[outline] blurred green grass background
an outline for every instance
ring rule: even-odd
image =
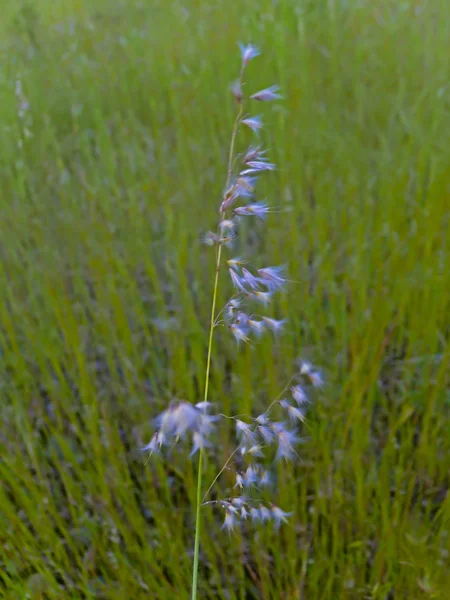
[[[239,249],[259,265],[287,263],[291,279],[298,281],[273,308],[275,316],[289,316],[289,329],[281,340],[264,340],[252,350],[237,347],[221,330],[214,344],[211,398],[229,413],[249,412],[265,406],[287,382],[300,355],[323,368],[328,385],[311,411],[300,465],[283,470],[275,496],[277,504],[296,513],[279,532],[257,531],[229,537],[220,530],[220,515],[206,508],[201,541],[201,598],[240,599],[404,599],[449,598],[449,338],[450,58],[450,7],[447,1],[341,0],[215,0],[67,1],[5,2],[0,31],[2,52],[1,95],[0,381],[2,390],[2,424],[0,436],[0,597],[8,599],[103,599],[189,598],[196,468],[183,456],[144,464],[137,449],[149,440],[152,419],[174,395],[195,402],[202,393],[213,271],[213,254],[200,243],[202,234],[216,225],[234,108],[228,89],[239,68],[238,41],[256,43],[264,53],[250,65],[247,78],[252,91],[278,82],[286,99],[277,105],[259,107],[266,124],[262,138],[279,170],[259,185],[259,194],[281,209],[263,227],[245,231]],[[215,459],[206,466],[209,481],[234,446],[225,430]],[[219,298],[223,304],[231,292],[224,278]],[[233,480],[225,475],[220,485],[223,495]],[[23,119],[17,103],[26,101]]]

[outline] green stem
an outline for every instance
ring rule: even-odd
[[[200,530],[200,512],[202,500],[201,490],[202,486],[203,450],[199,449],[199,456],[197,482],[196,513],[196,519],[194,549],[192,584],[192,589],[191,600],[197,600],[198,574],[199,550]],[[217,250],[215,277],[212,304],[207,359],[205,378],[205,384],[204,401],[208,401],[208,396],[210,372],[213,335],[215,324],[215,315],[219,275],[221,263],[222,246],[220,243]],[[236,136],[241,118],[243,113],[243,105],[241,101],[233,128],[229,153],[226,188],[229,186],[232,174],[233,160]],[[243,70],[243,66],[240,75],[240,80],[242,84]],[[220,217],[223,218],[223,213]]]
[[[198,568],[199,552],[200,521],[201,495],[202,478],[201,474],[202,470],[202,465],[203,453],[200,448],[199,455],[198,469],[197,490],[196,522],[194,549],[193,575],[192,582],[192,600],[196,600],[197,596]]]
[[[200,518],[201,500],[203,452],[200,448],[199,453],[197,486],[196,513],[196,523],[194,549],[193,574],[192,581],[192,600],[196,600],[197,596],[198,574],[199,547],[200,531]],[[204,401],[207,401],[208,395],[211,358],[213,335],[215,323],[215,313],[218,285],[222,246],[219,244],[217,253],[215,278],[212,305],[210,327],[208,349],[206,370],[205,379],[205,386]]]

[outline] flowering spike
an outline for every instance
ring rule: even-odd
[[[234,324],[238,325],[241,329],[247,330],[248,326],[248,322],[249,318],[247,314],[246,313],[242,311],[238,311]]]
[[[270,87],[262,90],[261,90],[250,96],[251,99],[259,101],[269,101],[281,99],[283,97],[279,93],[279,85],[274,85]]]
[[[268,292],[256,291],[253,293],[247,295],[252,299],[253,299],[258,302],[260,302],[266,306],[271,302],[272,297],[270,293]]]
[[[247,167],[249,168],[241,172],[242,176],[243,175],[260,172],[261,171],[272,171],[276,168],[275,164],[262,160],[251,160],[246,162]]]
[[[226,316],[229,320],[233,319],[241,303],[241,301],[237,298],[235,298],[230,300],[226,306]]]
[[[317,387],[321,387],[325,384],[324,383],[322,376],[318,371],[313,371],[309,376],[313,387],[319,388]]]
[[[259,336],[263,334],[265,330],[265,325],[264,321],[258,321],[254,319],[249,319],[248,322],[249,327],[255,334]]]
[[[251,515],[250,514],[245,506],[246,505],[242,506],[240,514],[241,518],[241,519],[246,520],[247,517]]]
[[[291,392],[294,399],[297,403],[299,407],[300,406],[308,403],[309,401],[307,396],[301,385],[296,385],[292,387],[291,388]]]
[[[245,484],[248,487],[257,484],[258,480],[259,479],[257,470],[251,465],[250,464],[247,468],[244,476]]]
[[[243,158],[243,161],[246,165],[249,161],[262,160],[263,160],[265,152],[261,150],[259,146],[257,147],[250,146],[245,154]]]
[[[236,100],[239,104],[242,103],[243,98],[243,94],[241,82],[242,81],[238,80],[232,85],[231,90]]]
[[[253,117],[247,117],[244,119],[242,119],[241,123],[245,125],[251,129],[254,133],[258,133],[261,128],[263,127],[262,120],[259,116],[255,116]]]
[[[259,269],[258,273],[266,286],[268,287],[269,291],[275,291],[281,288],[286,284],[286,280],[283,275],[284,271],[284,266],[277,267],[268,267]]]
[[[238,508],[238,509],[244,506],[246,502],[246,498],[243,496],[236,496],[238,497],[234,497],[231,501],[232,506]]]
[[[236,188],[238,197],[250,197],[253,193],[256,180],[256,177],[241,176],[236,180]]]
[[[289,513],[284,511],[280,508],[272,504],[271,506],[272,518],[274,519],[275,523],[275,527],[278,528],[282,522],[287,522],[287,518],[293,514],[294,513],[290,512]]]
[[[248,454],[252,455],[250,456],[263,457],[263,454],[261,450],[262,446],[259,444],[255,444],[248,449]]]
[[[203,238],[203,242],[207,245],[210,246],[217,245],[219,242],[219,238],[216,234],[212,232],[208,232]]]
[[[276,460],[280,460],[281,458],[285,458],[287,460],[292,460],[297,454],[293,446],[301,441],[295,432],[289,430],[284,428],[283,424],[278,424],[277,439],[278,445],[276,455]]]
[[[220,222],[219,227],[222,234],[227,231],[227,230],[232,232],[236,225],[236,224],[233,220],[229,219],[225,219]]]
[[[237,342],[240,343],[240,342],[249,343],[250,341],[244,330],[243,330],[238,326],[232,323],[229,327]]]
[[[213,405],[211,402],[207,401],[203,401],[196,403],[195,406],[198,409],[202,411],[206,411],[212,407]]]
[[[267,470],[264,470],[259,480],[259,486],[262,487],[266,487],[271,485],[272,483],[272,478],[270,474]]]
[[[202,450],[207,447],[211,447],[211,443],[205,438],[203,434],[197,431],[193,433],[193,447],[191,451],[190,456],[192,457],[197,451]]]
[[[300,368],[300,374],[308,376],[309,375],[314,371],[313,367],[311,363],[307,361],[301,361]]]
[[[235,527],[237,522],[237,517],[229,507],[226,510],[224,524],[223,522],[222,529],[227,529],[230,533]]]
[[[259,202],[236,208],[233,211],[233,213],[239,216],[256,216],[264,220],[267,214],[270,210],[267,204],[263,202]]]
[[[253,522],[257,522],[262,520],[261,517],[261,515],[259,509],[255,507],[251,507],[250,510],[250,515]]]
[[[227,265],[233,269],[237,269],[235,268],[242,266],[240,265],[246,264],[246,261],[242,260],[240,257],[236,257],[236,258],[229,259],[226,261]]]
[[[256,277],[245,268],[242,268],[242,272],[244,281],[248,284],[250,288],[255,290],[260,288],[260,282],[259,278]]]
[[[264,522],[270,520],[272,517],[272,512],[265,506],[261,504],[259,510],[261,521]]]
[[[239,419],[236,419],[236,430],[239,438],[244,440],[244,438],[252,444],[256,444],[255,434],[253,430],[251,429],[251,425],[244,422]]]
[[[271,329],[274,333],[278,333],[283,328],[286,321],[286,319],[278,320],[271,318],[263,316],[263,320],[269,329]]]
[[[303,410],[290,404],[287,400],[282,400],[278,403],[287,410],[289,417],[292,423],[299,421],[304,422],[305,418],[305,414]]]
[[[235,288],[242,292],[247,293],[247,291],[243,284],[242,280],[238,273],[233,269],[229,267],[229,273],[233,284]]]
[[[145,446],[142,449],[143,452],[150,452],[150,454],[159,453],[161,448],[165,441],[164,435],[158,431],[152,437],[150,442]]]
[[[239,45],[241,53],[242,63],[245,68],[251,59],[260,55],[260,50],[251,44],[245,45],[241,43]]]
[[[268,424],[270,421],[266,413],[264,413],[255,418],[255,422],[259,425],[263,426]]]
[[[272,428],[268,426],[264,425],[260,425],[258,428],[258,431],[261,436],[265,442],[270,444],[275,438],[276,437],[274,432]]]
[[[234,487],[238,487],[241,489],[242,489],[245,483],[243,475],[240,473],[236,473],[236,482],[234,486]]]

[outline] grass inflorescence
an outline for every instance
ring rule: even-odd
[[[190,598],[194,523],[197,501],[197,463],[187,457],[194,447],[143,464],[138,449],[150,440],[154,427],[151,418],[163,412],[174,397],[195,405],[203,396],[215,253],[203,245],[206,229],[216,222],[235,110],[227,90],[239,67],[236,42],[250,40],[265,51],[248,65],[248,96],[277,82],[283,101],[246,103],[236,154],[242,157],[250,145],[267,149],[264,161],[277,166],[259,178],[254,200],[233,205],[226,220],[239,219],[239,237],[224,229],[231,242],[222,252],[242,284],[245,269],[255,278],[260,268],[287,265],[273,274],[290,281],[266,302],[249,302],[248,342],[232,337],[234,287],[223,266],[217,295],[218,319],[212,356],[209,397],[222,412],[250,425],[277,398],[296,408],[301,365],[293,366],[298,357],[321,367],[325,384],[307,411],[297,458],[291,464],[257,456],[247,464],[237,451],[203,501],[206,491],[236,448],[235,420],[216,428],[214,453],[204,452],[202,502],[199,544],[199,598],[372,598],[448,598],[449,447],[448,348],[449,281],[448,212],[450,155],[445,133],[450,130],[448,91],[449,2],[394,1],[208,2],[148,0],[132,2],[69,0],[61,2],[5,2],[0,27],[3,60],[0,75],[1,107],[0,375],[3,425],[0,436],[0,596],[7,598]],[[229,499],[242,494],[235,478],[256,462],[260,479],[269,471],[272,486],[251,487],[257,509],[259,499],[292,514],[279,529],[246,519],[229,534],[221,530]],[[254,214],[230,215],[232,211],[253,203]],[[288,408],[277,403],[274,413],[287,415]],[[264,318],[281,322],[274,333]]]
[[[238,109],[231,136],[225,190],[218,210],[219,218],[217,233],[209,232],[203,240],[216,248],[215,271],[203,400],[194,404],[184,401],[174,400],[155,421],[156,431],[143,450],[154,455],[173,448],[190,436],[192,448],[190,456],[198,454],[197,497],[193,567],[192,600],[197,599],[201,518],[201,505],[218,504],[226,511],[222,528],[231,531],[248,520],[254,523],[274,522],[277,529],[291,514],[272,503],[268,505],[250,494],[250,490],[271,486],[274,478],[255,458],[264,458],[267,450],[274,446],[276,450],[272,454],[275,461],[295,459],[298,455],[295,447],[301,442],[294,425],[305,420],[304,406],[309,402],[305,387],[298,383],[291,387],[291,402],[286,399],[275,400],[260,414],[249,422],[220,414],[209,414],[216,404],[208,399],[214,331],[222,322],[221,315],[225,316],[225,324],[238,343],[250,344],[252,333],[259,337],[267,330],[278,334],[286,321],[246,312],[244,307],[257,303],[268,304],[275,293],[285,288],[287,281],[284,275],[285,266],[259,268],[253,274],[249,269],[248,262],[239,257],[223,259],[223,248],[233,248],[237,239],[240,217],[248,217],[264,219],[269,211],[267,203],[253,202],[258,175],[275,169],[275,165],[267,161],[266,152],[259,146],[251,146],[241,155],[236,155],[236,140],[242,125],[249,127],[255,132],[255,118],[250,116],[243,117],[246,97],[244,93],[246,67],[260,52],[254,45],[241,45],[241,66],[239,78],[232,87]],[[203,454],[218,446],[211,441],[221,420],[235,422],[238,444],[208,489],[202,501],[203,466]],[[229,461],[238,454],[241,459],[234,486],[240,494],[226,499],[204,502],[225,467],[229,472],[234,464]],[[222,310],[216,312],[216,305],[220,271],[226,266],[235,292]],[[301,364],[298,376],[307,378],[315,388],[324,385],[320,373],[307,362]],[[249,95],[249,100],[264,102],[280,99],[279,88],[274,85]],[[289,422],[273,420],[274,405],[284,409]],[[258,130],[263,123],[258,119]]]

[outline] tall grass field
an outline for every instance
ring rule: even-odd
[[[226,600],[448,600],[450,596],[450,52],[450,3],[440,0],[4,0],[0,22],[0,311],[0,598],[7,600],[188,600],[191,596],[198,462],[183,451],[156,458],[141,452],[154,433],[154,419],[175,397],[193,403],[203,400],[209,324],[215,268],[214,253],[203,244],[205,233],[215,227],[225,184],[229,144],[237,107],[229,88],[240,68],[239,42],[255,44],[263,53],[246,68],[249,92],[279,83],[283,100],[256,106],[265,124],[259,138],[278,169],[261,179],[257,195],[275,208],[264,224],[243,225],[235,252],[259,264],[285,264],[290,283],[268,308],[268,316],[288,318],[283,335],[262,337],[254,345],[238,344],[224,327],[217,327],[212,350],[209,398],[224,414],[258,414],[279,395],[302,359],[319,367],[325,383],[308,409],[297,463],[280,465],[272,501],[293,515],[278,530],[269,525],[238,527],[230,533],[222,529],[223,515],[214,505],[201,507],[198,598]],[[235,447],[234,432],[224,427],[213,452],[204,459],[204,486],[211,482]],[[235,480],[226,469],[216,484],[214,497],[228,496]],[[233,293],[227,277],[220,276],[217,303],[222,308]],[[241,131],[239,152],[253,141],[251,132]]]

